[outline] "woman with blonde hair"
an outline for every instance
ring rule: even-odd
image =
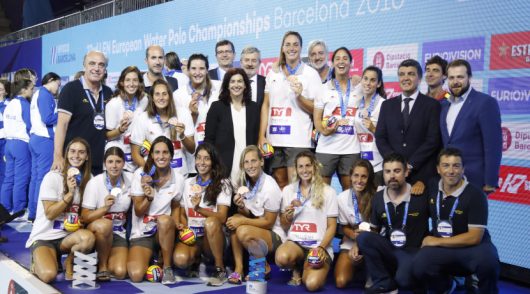
[[[288,285],[299,285],[303,283],[308,291],[317,291],[323,287],[332,262],[333,256],[332,242],[336,229],[338,210],[337,198],[334,189],[325,183],[320,174],[320,164],[312,153],[307,150],[297,155],[295,159],[296,172],[294,181],[282,190],[282,198],[281,225],[287,232],[287,241],[280,246],[276,252],[276,264],[281,268],[293,269],[293,275]],[[301,274],[303,268],[303,276]]]

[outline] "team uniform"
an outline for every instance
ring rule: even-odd
[[[153,249],[154,236],[157,231],[157,218],[161,215],[171,215],[171,206],[172,202],[178,202],[181,200],[184,183],[184,179],[182,175],[171,168],[171,179],[162,187],[155,189],[155,195],[149,206],[149,208],[145,215],[141,216],[137,216],[133,211],[131,221],[132,225],[130,237],[131,246],[140,245]],[[138,169],[134,174],[130,194],[132,196],[144,196],[144,192],[141,184],[142,170]]]
[[[204,237],[205,234],[204,225],[206,217],[194,210],[194,206],[191,201],[191,197],[193,194],[191,191],[191,187],[197,183],[197,176],[186,179],[184,187],[183,197],[181,198],[180,203],[181,208],[185,211],[189,228],[193,231],[198,238]],[[210,205],[205,202],[205,191],[206,187],[204,187],[201,196],[201,201],[199,205],[202,208],[213,212],[217,212],[217,206],[221,205],[229,207],[231,206],[231,200],[232,196],[228,180],[224,181],[222,192],[217,196],[216,205]]]
[[[364,101],[364,97],[359,100],[356,106],[357,110],[354,117],[353,121],[357,134],[360,150],[360,157],[364,159],[369,160],[373,167],[375,172],[382,171],[383,165],[382,163],[383,159],[376,145],[375,139],[375,135],[363,125],[363,118],[368,117],[374,125],[376,125],[379,117],[381,106],[385,99],[379,95],[375,94],[372,98],[369,105],[365,105]]]
[[[188,85],[189,83],[189,77],[185,74],[181,72],[174,70],[167,72],[167,75],[172,77],[176,79],[178,82],[179,88],[181,87],[180,85]]]
[[[206,103],[201,97],[198,103],[198,117],[193,125],[195,144],[197,146],[203,143],[205,138],[206,117],[212,103],[218,100],[219,92],[219,88],[216,83],[212,83],[211,95]],[[178,110],[186,111],[190,115],[189,105],[192,99],[192,95],[195,91],[188,82],[185,87],[183,86],[173,93],[175,104]],[[195,162],[193,154],[185,151],[186,158],[189,169],[189,173],[195,173],[194,166],[195,168]]]
[[[162,122],[159,116],[149,117],[148,113],[145,111],[135,117],[135,122],[133,123],[130,138],[130,142],[135,145],[142,146],[145,140],[152,142],[159,136],[164,136],[172,140],[174,151],[174,155],[170,163],[171,168],[174,169],[184,176],[186,176],[189,172],[189,166],[185,157],[184,145],[179,138],[171,139],[170,130],[170,126]],[[185,129],[184,134],[186,138],[194,135],[193,130],[193,124],[191,116],[186,110],[177,108],[177,120],[185,125]]]
[[[293,241],[304,249],[305,251],[318,246],[323,239],[327,228],[327,219],[331,217],[338,217],[338,204],[335,190],[331,187],[327,185],[323,188],[324,200],[322,208],[318,209],[312,206],[311,198],[302,201],[302,197],[299,193],[299,182],[295,182],[285,187],[282,192],[282,213],[285,213],[285,209],[290,205],[293,200],[297,199],[302,202],[302,207],[301,211],[295,213],[293,221],[287,233],[287,240]],[[331,261],[333,258],[333,249],[331,243],[326,249]]]
[[[313,147],[311,139],[313,124],[310,114],[304,112],[298,104],[295,94],[290,88],[290,84],[282,69],[272,69],[267,75],[266,80],[266,84],[264,92],[268,93],[269,101],[267,132],[266,136],[269,142],[275,147],[275,153],[271,164],[273,168],[289,166],[294,165],[294,159],[296,155],[291,153],[299,153],[298,148],[308,149]],[[302,96],[309,100],[314,100],[320,90],[321,82],[319,75],[313,68],[301,63],[296,71],[294,75],[303,86]],[[276,148],[277,147],[288,147],[286,148]],[[294,148],[296,150],[288,150]]]
[[[334,117],[337,121],[342,120],[346,120],[348,124],[338,126],[335,132],[328,136],[320,135],[316,149],[316,158],[323,164],[322,175],[330,178],[338,168],[339,175],[348,175],[351,167],[355,159],[359,157],[360,147],[354,120],[357,110],[355,107],[360,97],[360,86],[351,88],[351,82],[348,82],[348,90],[344,94],[338,85],[334,80],[330,80],[324,86],[315,100],[315,108],[323,110],[323,120],[326,121]]]
[[[30,248],[34,249],[40,245],[48,246],[51,244],[59,244],[67,236],[72,233],[64,230],[64,221],[70,213],[79,216],[81,196],[78,188],[76,188],[73,197],[72,203],[69,208],[62,213],[53,220],[49,220],[45,214],[43,201],[49,201],[58,202],[62,201],[64,193],[64,179],[63,174],[55,171],[50,171],[45,176],[41,185],[37,209],[36,218],[30,235],[26,243],[26,248]]]
[[[359,206],[359,202],[357,198],[353,199],[354,195],[351,188],[342,192],[338,196],[339,222],[340,225],[345,226],[356,226],[363,222],[368,222],[369,220],[364,219],[360,212]],[[354,241],[347,237],[345,237],[340,245],[340,250],[347,250],[349,251],[352,247]]]
[[[387,188],[376,193],[372,201],[372,210],[370,223],[371,227],[377,230],[379,234],[371,232],[361,232],[356,239],[361,253],[364,257],[365,265],[375,287],[392,288],[398,287],[403,288],[408,288],[417,286],[412,277],[412,261],[428,231],[428,210],[426,195],[416,196],[410,196],[411,185],[407,184],[407,194],[404,200],[396,206],[391,202],[387,194]]]
[[[29,149],[29,133],[31,128],[30,113],[30,102],[25,98],[21,96],[16,96],[10,101],[5,110],[3,115],[4,123],[4,132],[6,137],[5,154],[5,158],[6,164],[4,181],[2,186],[1,197],[2,205],[9,211],[18,212],[27,208],[27,195],[31,169],[31,157]]]
[[[40,87],[34,94],[31,101],[30,108],[31,127],[30,134],[29,147],[31,155],[31,178],[29,190],[28,219],[35,219],[38,199],[38,194],[43,178],[50,169],[53,161],[55,127],[56,127],[58,116],[56,102],[54,96],[44,87]]]
[[[246,194],[246,197],[243,201],[247,209],[256,217],[263,217],[266,211],[276,213],[278,213],[277,218],[272,228],[272,233],[271,238],[274,248],[271,248],[271,252],[275,252],[273,251],[286,240],[286,233],[281,226],[280,221],[280,214],[279,214],[282,201],[282,197],[281,190],[275,180],[270,176],[263,172],[253,188],[251,189],[248,182],[246,186],[251,190]]]
[[[125,165],[124,169],[130,172],[134,172],[137,168],[132,159],[130,141],[133,123],[143,111],[144,112],[147,106],[149,98],[145,95],[142,99],[138,100],[135,96],[131,104],[130,104],[119,96],[112,98],[107,104],[105,113],[106,125],[107,130],[110,131],[118,128],[123,117],[126,111],[131,111],[133,115],[131,124],[125,132],[118,137],[107,141],[105,148],[105,150],[115,146],[121,148],[125,154]]]
[[[5,137],[4,124],[3,114],[8,102],[7,100],[3,100],[5,101],[0,101],[0,191],[2,190],[2,186],[4,181],[5,171],[5,162],[4,158],[5,152],[5,145],[6,141]]]
[[[82,205],[82,207],[92,210],[95,210],[105,206],[105,197],[111,194],[111,190],[116,187],[121,189],[121,193],[116,196],[114,205],[112,205],[104,216],[104,218],[111,220],[113,224],[113,247],[121,245],[126,247],[126,231],[125,227],[127,212],[131,203],[130,193],[131,189],[131,181],[134,174],[127,172],[123,172],[118,181],[115,187],[111,184],[106,172],[92,178],[87,184],[85,190]]]
[[[498,293],[497,283],[500,269],[499,259],[496,247],[492,243],[487,227],[488,209],[487,197],[481,190],[464,180],[463,185],[449,196],[443,192],[441,180],[437,189],[429,193],[429,206],[432,223],[432,235],[436,237],[451,237],[468,232],[470,228],[484,228],[484,234],[480,243],[474,246],[456,247],[427,246],[422,248],[417,255],[414,262],[414,275],[420,281],[428,281],[430,286],[434,286],[435,290],[440,293],[448,290],[450,283],[449,274],[461,276],[476,274],[479,281],[478,285],[480,293]]]

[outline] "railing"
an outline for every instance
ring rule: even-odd
[[[133,11],[138,10],[163,3],[168,2],[173,0],[112,0],[112,1],[89,8],[82,11],[29,27],[23,29],[4,36],[0,37],[0,47],[2,47],[37,38],[43,35],[80,25],[92,22]]]

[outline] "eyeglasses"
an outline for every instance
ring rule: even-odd
[[[218,56],[219,55],[226,54],[231,54],[234,52],[231,50],[226,50],[222,51],[217,51]]]

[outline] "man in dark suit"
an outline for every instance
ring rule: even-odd
[[[259,118],[261,107],[263,103],[265,84],[265,77],[261,75],[257,74],[261,61],[261,54],[258,48],[251,46],[247,46],[242,50],[241,55],[240,61],[241,67],[245,72],[250,80],[252,91],[252,100],[258,104],[258,111],[257,115]]]
[[[163,76],[163,70],[165,63],[165,57],[163,48],[157,45],[150,45],[146,50],[146,57],[145,61],[148,67],[148,71],[144,73],[143,78],[146,93],[150,93],[151,86],[157,79],[163,79],[167,81],[172,91],[176,91],[178,88],[178,82],[175,78],[168,76]]]
[[[222,81],[227,70],[233,67],[233,62],[235,58],[235,48],[232,42],[228,40],[222,40],[216,43],[215,50],[217,62],[219,66],[215,68],[208,71],[211,80],[218,80]]]
[[[439,128],[440,106],[439,102],[418,92],[418,86],[422,77],[422,67],[416,60],[408,59],[401,62],[398,68],[398,76],[402,94],[394,99],[387,99],[382,105],[376,130],[376,144],[380,152],[384,156],[393,152],[400,154],[407,159],[410,172],[408,180],[412,185],[411,193],[416,195],[423,193],[425,186],[436,172],[436,155],[439,150],[441,141]]]
[[[475,90],[470,86],[470,80],[472,73],[470,64],[464,60],[455,60],[448,64],[448,82],[451,96],[447,101],[443,101],[440,120],[441,131],[444,148],[452,147],[461,150],[464,163],[466,167],[465,172],[468,181],[478,187],[482,188],[484,192],[489,193],[493,192],[497,186],[502,153],[502,137],[500,112],[498,102],[493,97]]]

